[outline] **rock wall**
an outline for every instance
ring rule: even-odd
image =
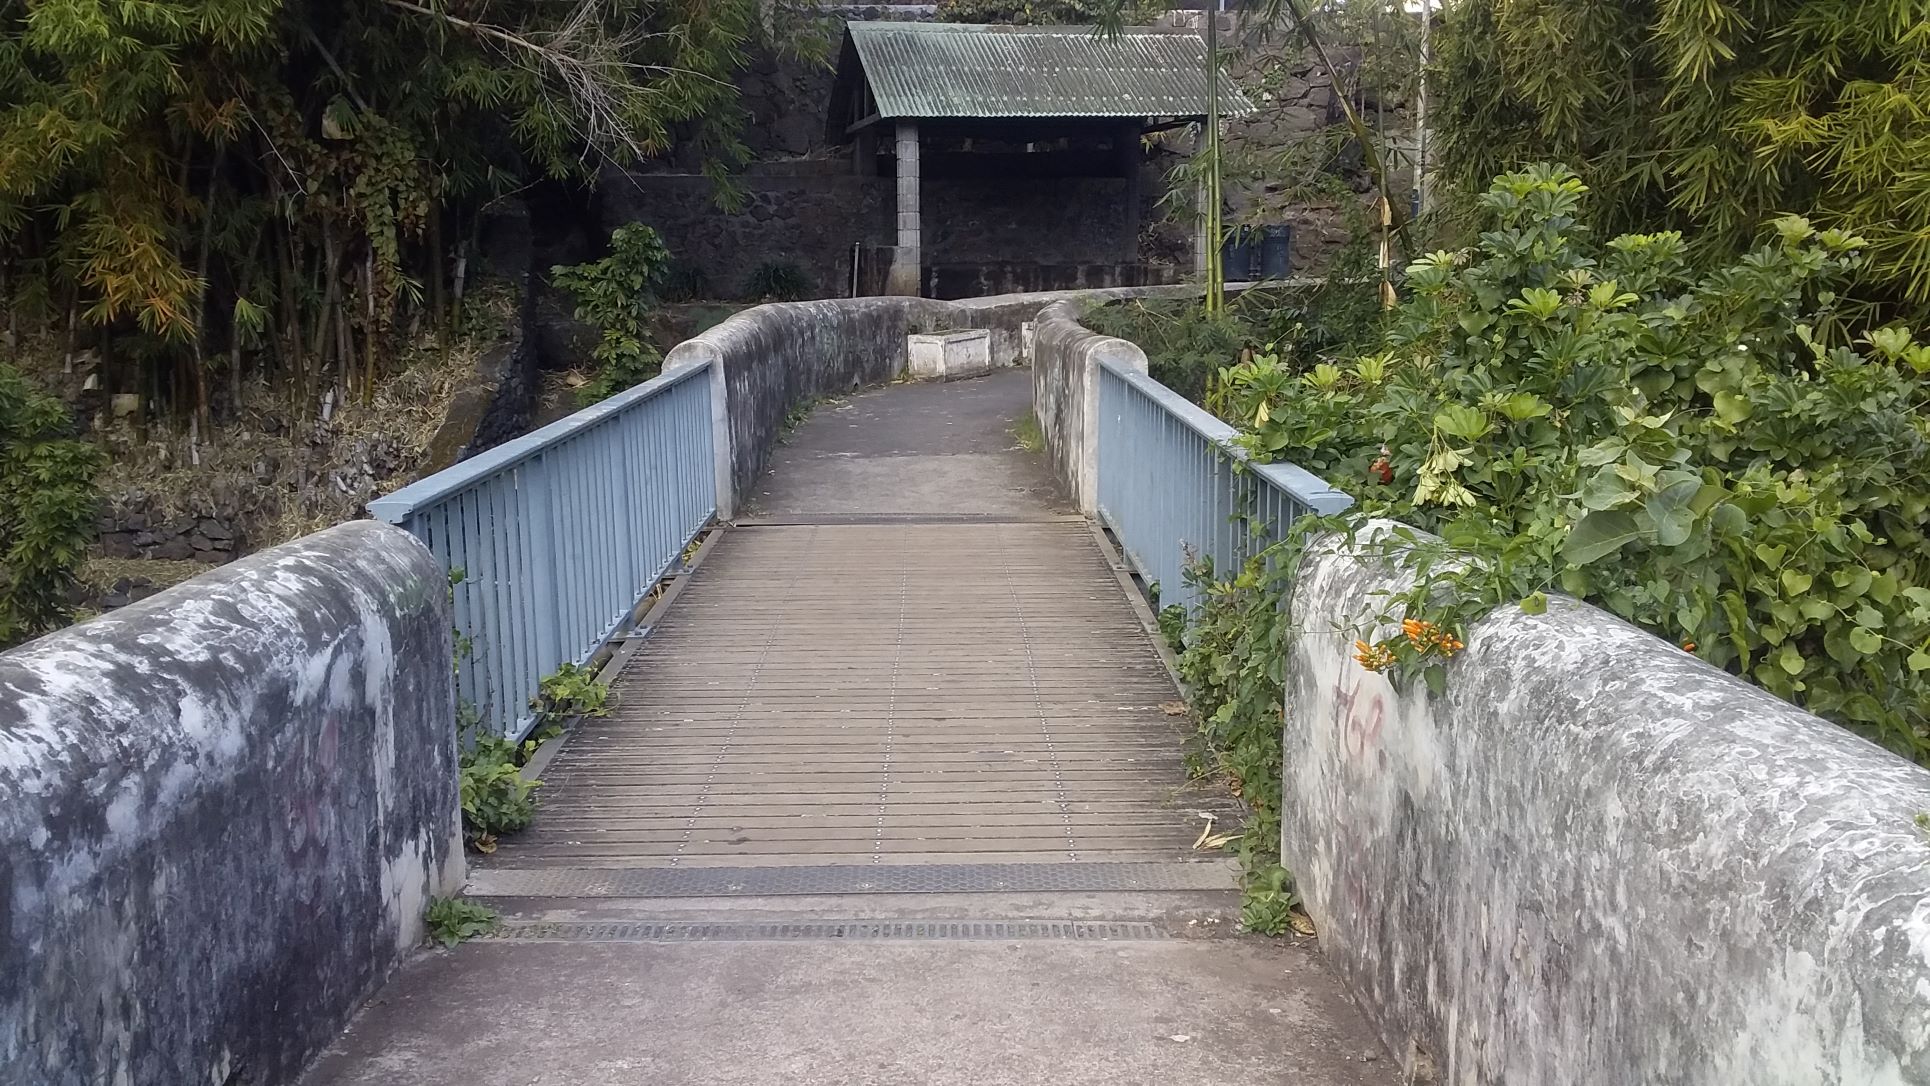
[[[1914,820],[1930,808],[1930,773],[1741,681],[1595,608],[1558,597],[1540,617],[1507,606],[1475,626],[1440,695],[1393,684],[1352,660],[1352,640],[1410,579],[1384,562],[1330,539],[1307,556],[1291,593],[1296,636],[1286,674],[1283,854],[1334,966],[1416,1080],[1460,1084],[1863,1086],[1930,1082],[1930,836]]]
[[[709,297],[742,297],[751,274],[763,263],[793,263],[804,271],[819,298],[849,295],[854,246],[873,250],[896,243],[894,179],[854,176],[847,161],[840,160],[770,164],[735,180],[744,193],[744,206],[728,213],[717,206],[714,182],[698,174],[610,173],[605,176],[601,205],[605,232],[632,221],[656,228],[679,263],[700,274]],[[922,188],[926,267],[944,274],[932,287],[950,298],[1002,293],[1042,286],[1118,285],[1137,274],[1138,233],[1120,205],[1128,190],[1121,178],[1027,178],[1026,179],[928,178]]]
[[[0,654],[0,1081],[40,1085],[288,1083],[422,937],[427,896],[454,892],[463,881],[456,784],[450,619],[445,577],[428,552],[401,531],[365,522],[340,526],[253,556],[104,617]]]
[[[853,244],[883,244],[895,237],[894,196],[890,179],[852,176],[848,161],[841,160],[774,165],[733,179],[745,196],[741,209],[728,212],[718,206],[716,184],[701,174],[606,172],[602,185],[602,226],[606,233],[628,222],[642,222],[656,229],[679,264],[702,275],[705,297],[734,298],[744,295],[750,274],[764,263],[794,263],[809,276],[815,295],[836,298],[847,294]]]
[[[211,564],[225,563],[247,550],[238,508],[210,502],[201,507],[202,513],[166,514],[138,495],[109,503],[97,520],[100,552],[107,557],[189,560]]]
[[[992,263],[1028,261],[1044,264],[1130,264],[1139,260],[1138,227],[1149,208],[1151,196],[1141,199],[1146,205],[1136,215],[1126,206],[1129,198],[1141,198],[1122,177],[928,177],[921,183],[922,241],[926,265]]]

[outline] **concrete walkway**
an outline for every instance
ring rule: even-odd
[[[1029,375],[1009,373],[955,385],[897,385],[821,406],[782,448],[750,511],[716,545],[618,680],[618,710],[572,734],[550,766],[537,823],[475,868],[469,892],[504,911],[501,935],[421,957],[389,986],[309,1075],[310,1086],[648,1084],[1091,1084],[1392,1083],[1397,1076],[1310,944],[1236,936],[1237,891],[1226,859],[1191,848],[1209,814],[1220,829],[1239,817],[1232,801],[1186,780],[1171,702],[1178,697],[1108,556],[1012,432],[1029,407]]]

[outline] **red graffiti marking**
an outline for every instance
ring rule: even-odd
[[[1387,708],[1384,693],[1375,685],[1366,685],[1363,674],[1357,671],[1343,679],[1334,690],[1344,750],[1350,762],[1361,762],[1369,752],[1378,749],[1378,741],[1386,720]]]

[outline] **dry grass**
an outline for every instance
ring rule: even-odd
[[[1014,421],[1010,431],[1017,445],[1028,453],[1038,453],[1043,451],[1045,447],[1044,435],[1035,414],[1028,412],[1025,416]]]
[[[439,350],[425,338],[396,357],[366,404],[357,396],[334,408],[327,418],[296,419],[286,389],[255,381],[245,389],[239,417],[196,445],[185,432],[154,430],[146,443],[136,443],[124,428],[110,437],[111,461],[99,482],[109,502],[143,505],[152,519],[210,515],[231,508],[251,550],[270,546],[361,515],[366,502],[414,477],[456,391],[471,380],[478,357],[501,340],[516,314],[513,295],[494,291],[476,302],[470,334]]]
[[[218,567],[214,565],[188,560],[93,557],[84,563],[78,575],[83,586],[95,594],[107,594],[121,579],[132,581],[144,578],[154,587],[163,589],[172,587]]]

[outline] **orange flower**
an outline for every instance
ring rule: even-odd
[[[1362,640],[1356,640],[1354,658],[1367,670],[1378,672],[1392,666],[1397,661],[1393,650],[1385,644],[1372,645]]]

